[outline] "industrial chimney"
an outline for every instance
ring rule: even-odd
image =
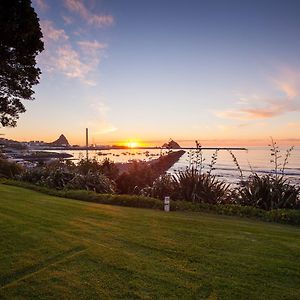
[[[89,141],[88,138],[89,140],[88,133],[88,128],[86,128],[86,147],[90,146],[89,145]]]

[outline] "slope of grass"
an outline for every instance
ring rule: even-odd
[[[25,189],[0,184],[0,299],[22,298],[27,299],[116,299],[177,299],[299,299],[300,291],[300,228],[285,225],[272,224],[236,218],[198,213],[166,213],[159,211],[94,204],[49,196]]]

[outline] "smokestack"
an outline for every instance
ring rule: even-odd
[[[89,145],[89,141],[88,138],[89,140],[88,133],[88,128],[86,128],[86,147],[90,146]]]

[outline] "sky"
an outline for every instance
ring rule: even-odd
[[[294,0],[278,1],[274,0],[244,1],[217,0],[211,1],[191,0],[185,1],[169,0],[34,0],[32,4],[38,14],[44,37],[45,51],[38,56],[38,65],[42,71],[40,82],[35,88],[35,101],[25,102],[27,112],[21,115],[16,128],[1,129],[5,137],[20,140],[54,140],[63,132],[72,144],[84,144],[85,127],[89,128],[91,142],[95,144],[110,144],[128,141],[141,141],[156,145],[170,138],[183,142],[198,139],[205,145],[225,145],[267,144],[269,137],[291,144],[300,145],[300,17],[300,1]]]

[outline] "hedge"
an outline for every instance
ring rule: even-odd
[[[158,199],[142,196],[120,194],[99,194],[92,191],[80,190],[56,190],[43,187],[20,181],[5,179],[1,179],[0,183],[29,189],[50,195],[60,197],[102,204],[118,205],[127,207],[146,208],[163,210],[163,201]],[[173,200],[170,205],[171,211],[183,211],[202,212],[213,213],[221,215],[225,215],[252,218],[264,221],[300,226],[300,210],[279,209],[275,210],[267,211],[249,206],[233,205],[214,205],[202,203],[193,203],[185,201]]]

